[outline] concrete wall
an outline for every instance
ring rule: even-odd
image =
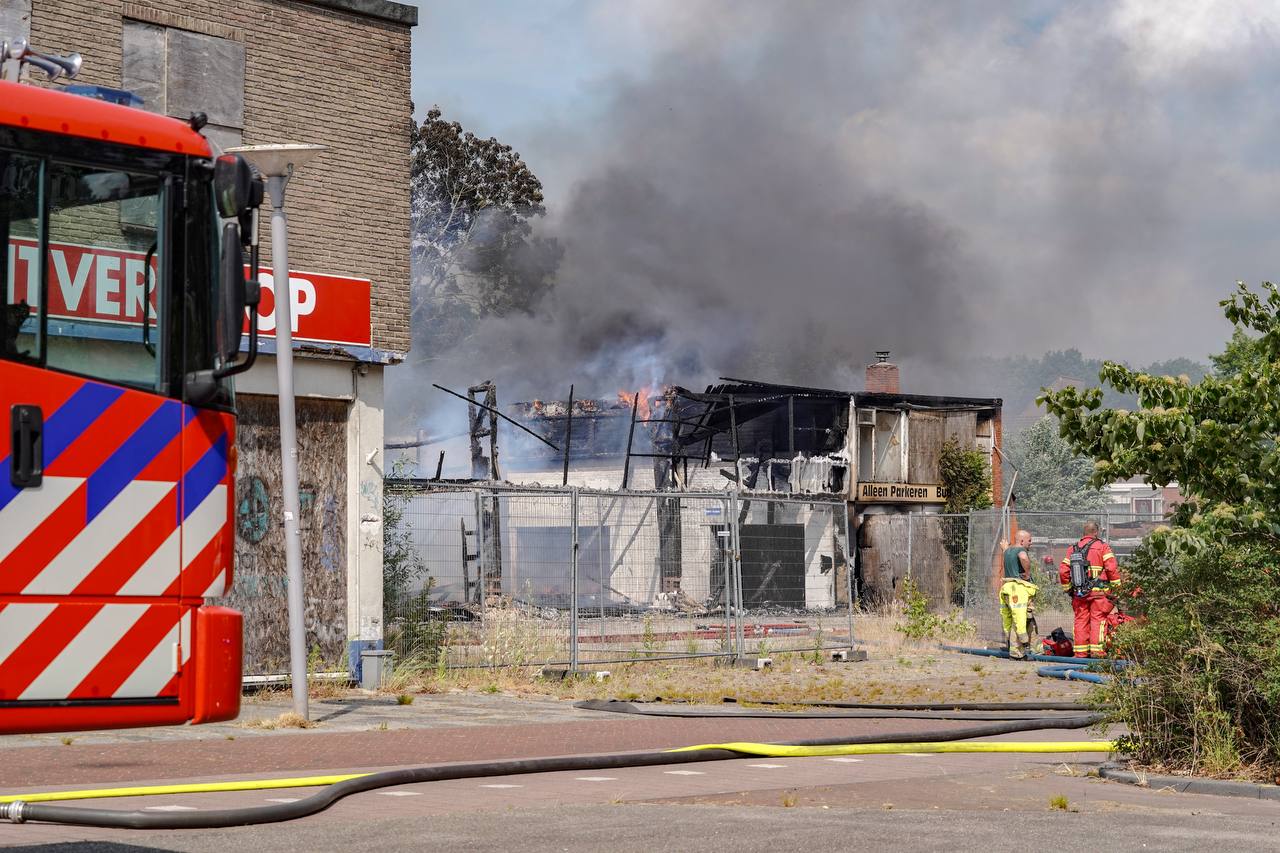
[[[579,593],[583,606],[601,594],[606,604],[651,606],[663,591],[657,496],[582,494],[579,499]],[[569,601],[571,554],[569,533],[571,513],[568,495],[553,493],[501,493],[502,593],[535,605],[563,607]],[[461,600],[463,525],[469,532],[476,529],[476,501],[471,491],[424,494],[408,500],[404,520],[430,576],[436,580],[434,599],[440,602]],[[803,606],[820,610],[836,606],[837,571],[834,558],[841,506],[832,511],[828,504],[776,503],[772,514],[764,501],[754,499],[746,510],[744,524],[800,525],[804,532]],[[723,588],[717,533],[729,520],[728,502],[716,495],[670,494],[680,501],[680,590],[691,599],[700,603]],[[475,537],[467,537],[468,550],[475,551]],[[477,573],[474,563],[470,570],[473,580]]]

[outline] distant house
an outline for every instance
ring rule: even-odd
[[[1103,489],[1108,499],[1106,509],[1109,517],[1118,518],[1129,516],[1139,519],[1163,519],[1183,500],[1178,483],[1173,483],[1165,487],[1151,486],[1143,477],[1135,477],[1110,484]]]

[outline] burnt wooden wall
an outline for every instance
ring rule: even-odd
[[[237,444],[239,462],[236,486],[236,562],[232,593],[219,601],[245,614],[245,675],[279,674],[289,672],[287,599],[277,398],[273,397],[239,395],[236,402],[239,413]],[[328,669],[345,669],[347,635],[346,540],[347,402],[298,398],[297,408],[300,509],[307,646],[311,661]]]
[[[948,441],[955,441],[961,448],[970,449],[976,445],[977,435],[977,416],[975,412],[939,412],[917,411],[909,413],[908,452],[908,481],[914,483],[935,484],[940,482],[939,465],[942,445]]]
[[[910,574],[933,608],[945,609],[950,605],[952,591],[951,562],[943,543],[944,530],[939,517],[920,514],[913,515],[909,524],[906,514],[866,514],[858,534],[859,550],[860,592],[863,605],[876,606],[901,596],[901,581]]]
[[[909,526],[905,514],[866,514],[858,535],[860,578],[864,604],[876,605],[900,596],[901,580],[907,576],[909,554],[912,577],[934,608],[943,609],[950,606],[952,591],[951,561],[944,545],[945,526],[938,518],[916,513]],[[941,480],[939,468],[942,447],[948,441],[953,441],[968,450],[976,446],[978,431],[977,413],[970,411],[947,412],[935,411],[914,411],[909,413],[907,481],[919,484],[938,484]]]
[[[901,577],[905,576],[907,560],[905,536],[894,535],[899,525],[905,533],[905,520],[893,515],[868,514],[858,529],[859,553],[859,596],[863,605],[874,607],[888,602],[896,596]]]

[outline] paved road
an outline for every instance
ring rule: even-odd
[[[406,817],[370,824],[354,823],[336,826],[292,825],[252,830],[253,853],[294,853],[313,850],[339,850],[345,853],[382,853],[401,850],[498,851],[609,851],[613,853],[684,853],[688,851],[732,851],[736,853],[776,853],[795,850],[908,851],[1019,853],[1042,850],[1066,853],[1161,851],[1194,853],[1275,849],[1276,822],[1264,819],[1204,820],[1201,816],[1164,814],[1149,816],[1040,813],[995,818],[984,813],[740,808],[646,804],[610,805],[606,804],[486,813],[459,813],[436,818]],[[245,831],[223,831],[183,837],[150,836],[118,842],[37,845],[25,849],[31,853],[183,851],[214,853],[245,849],[251,834]]]
[[[805,719],[674,719],[579,711],[575,721],[439,728],[412,728],[333,732],[322,729],[298,733],[172,741],[155,739],[133,743],[74,743],[0,750],[0,790],[12,793],[38,786],[77,786],[132,780],[138,783],[190,777],[224,777],[229,774],[268,773],[280,775],[458,761],[668,748],[724,740],[776,742],[807,738],[850,737],[877,732],[913,733],[929,729],[967,727],[972,722],[919,720]]]
[[[753,759],[592,772],[538,774],[415,785],[356,795],[313,817],[285,824],[196,832],[131,832],[42,825],[0,825],[0,846],[30,850],[181,851],[420,850],[690,850],[779,851],[819,845],[827,849],[998,850],[1228,850],[1275,849],[1280,833],[1280,808],[1266,802],[1151,791],[1087,777],[1100,756],[996,754]],[[482,759],[645,749],[728,740],[781,740],[968,725],[917,720],[657,719],[575,711],[565,703],[462,697],[413,708],[415,728],[369,727],[372,720],[400,712],[376,704],[354,705],[336,717],[343,725],[290,734],[195,730],[94,734],[64,747],[58,739],[0,739],[0,792],[196,780],[275,777]],[[306,788],[221,794],[83,801],[95,807],[164,811],[259,806],[312,793]],[[1021,740],[1089,739],[1092,732],[1047,732],[1011,736]],[[1049,808],[1054,796],[1067,797],[1068,812]],[[1017,841],[1003,841],[1013,826]]]
[[[0,826],[0,844],[54,850],[61,844],[95,842],[93,849],[122,853],[145,850],[216,851],[251,848],[257,853],[294,853],[299,850],[658,850],[792,850],[818,843],[829,849],[991,850],[1142,850],[1273,849],[1280,826],[1280,808],[1260,801],[1156,792],[1087,777],[1094,755],[994,755],[916,755],[791,759],[744,759],[714,763],[591,772],[537,774],[414,785],[356,795],[315,816],[288,824],[198,832],[129,832],[36,825]],[[262,805],[311,793],[302,789],[97,801],[96,806],[165,811]],[[1050,797],[1066,796],[1070,811],[1050,809]],[[1017,827],[1019,842],[1011,845],[1000,840],[1008,827]]]

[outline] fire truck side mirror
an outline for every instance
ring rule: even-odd
[[[217,158],[214,165],[214,193],[220,216],[225,219],[237,219],[244,213],[257,207],[262,203],[264,192],[262,180],[255,176],[248,162],[239,154],[226,154]]]
[[[218,313],[215,328],[215,341],[220,363],[213,375],[213,379],[222,379],[248,370],[256,360],[258,337],[257,307],[260,295],[259,282],[246,280],[245,270],[246,260],[238,226],[235,222],[226,222],[223,227],[219,277]],[[253,309],[248,312],[250,338],[248,352],[243,360],[238,358],[247,308]]]
[[[217,318],[217,345],[224,364],[233,362],[238,356],[242,334],[247,298],[247,285],[245,273],[245,259],[237,223],[231,222],[224,224],[220,265],[220,312]]]

